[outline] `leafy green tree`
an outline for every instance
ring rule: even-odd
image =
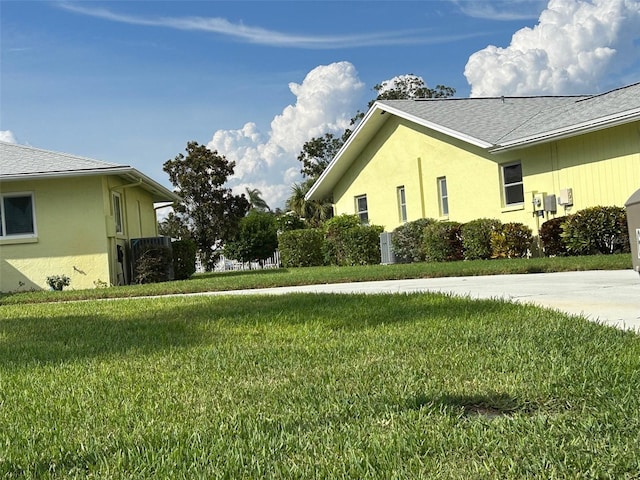
[[[192,141],[187,144],[186,155],[180,154],[164,163],[163,168],[184,201],[174,205],[174,210],[184,223],[188,225],[191,236],[198,248],[201,260],[207,270],[212,270],[219,255],[220,245],[237,235],[239,222],[249,210],[249,203],[245,196],[232,194],[231,189],[224,186],[229,176],[233,174],[235,163],[202,145]]]
[[[188,223],[186,222],[184,217],[178,215],[171,211],[158,225],[158,234],[176,239],[191,239],[191,234]]]
[[[262,197],[262,193],[259,189],[255,188],[252,189],[247,187],[245,189],[247,198],[249,202],[251,209],[262,211],[270,211],[270,208],[266,202]]]
[[[351,130],[346,130],[341,137],[337,137],[330,133],[325,133],[325,136],[313,138],[304,144],[302,151],[297,158],[302,164],[301,172],[304,177],[316,180],[322,173],[338,152],[351,133]]]
[[[274,254],[278,244],[275,217],[270,213],[257,210],[251,210],[246,216],[240,220],[239,229],[238,233],[234,240],[226,244],[224,250],[227,257],[236,259],[244,262],[257,261],[261,262]]]

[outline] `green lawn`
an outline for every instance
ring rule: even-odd
[[[0,478],[219,478],[492,479],[639,478],[640,469],[640,336],[543,309],[497,301],[477,301],[433,294],[350,296],[301,294],[278,296],[156,298],[58,304],[4,305],[0,307]]]
[[[423,263],[342,267],[320,267],[199,274],[186,281],[180,281],[85,290],[73,290],[73,283],[62,292],[41,291],[37,292],[18,292],[10,294],[0,294],[0,305],[86,299],[108,298],[234,290],[299,285],[418,278],[534,273],[568,271],[632,269],[631,256],[626,254],[571,257],[463,261],[440,263]]]

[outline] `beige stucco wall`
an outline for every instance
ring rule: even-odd
[[[122,235],[115,235],[111,189],[125,183],[118,177],[83,176],[79,177],[41,180],[5,182],[0,185],[1,193],[19,192],[34,193],[36,233],[35,238],[15,239],[0,239],[0,290],[5,292],[34,289],[47,289],[46,277],[50,275],[66,275],[72,279],[69,289],[95,288],[97,282],[116,284],[118,269],[115,244],[119,241],[124,245],[132,238],[158,235],[152,196],[137,185],[118,189],[122,194],[125,229]]]
[[[388,232],[401,224],[396,190],[398,186],[405,186],[408,222],[423,217],[465,222],[478,218],[496,218],[504,222],[520,222],[530,226],[536,235],[541,223],[555,215],[534,216],[532,202],[534,193],[559,194],[561,188],[573,188],[574,206],[568,209],[567,214],[594,205],[623,205],[625,200],[640,186],[640,122],[528,148],[496,154],[492,154],[466,143],[393,116],[383,127],[363,151],[333,190],[336,214],[355,213],[355,196],[367,194],[370,224],[382,225]],[[501,183],[501,164],[522,161],[525,201],[522,205],[505,207]],[[449,217],[440,216],[439,197],[437,179],[444,176],[447,180],[449,208]],[[565,214],[563,207],[558,206],[557,217]]]

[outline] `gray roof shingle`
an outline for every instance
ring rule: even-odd
[[[47,174],[96,171],[119,169],[127,166],[95,160],[63,153],[49,151],[12,143],[0,142],[0,176],[4,177],[37,174]]]

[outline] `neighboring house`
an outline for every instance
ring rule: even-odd
[[[640,188],[640,83],[598,95],[586,96],[392,100],[377,101],[307,195],[307,199],[333,198],[335,214],[358,214],[363,222],[380,225],[389,231],[405,222],[427,217],[462,222],[480,218],[496,218],[503,222],[521,222],[531,227],[535,236],[544,220],[597,205],[622,207],[631,194]]]
[[[65,275],[71,278],[70,288],[91,288],[105,284],[124,284],[130,282],[129,253],[130,240],[134,238],[156,237],[158,233],[154,203],[180,201],[179,197],[155,181],[131,167],[13,144],[0,142],[0,292],[47,288],[46,277],[53,275]]]

